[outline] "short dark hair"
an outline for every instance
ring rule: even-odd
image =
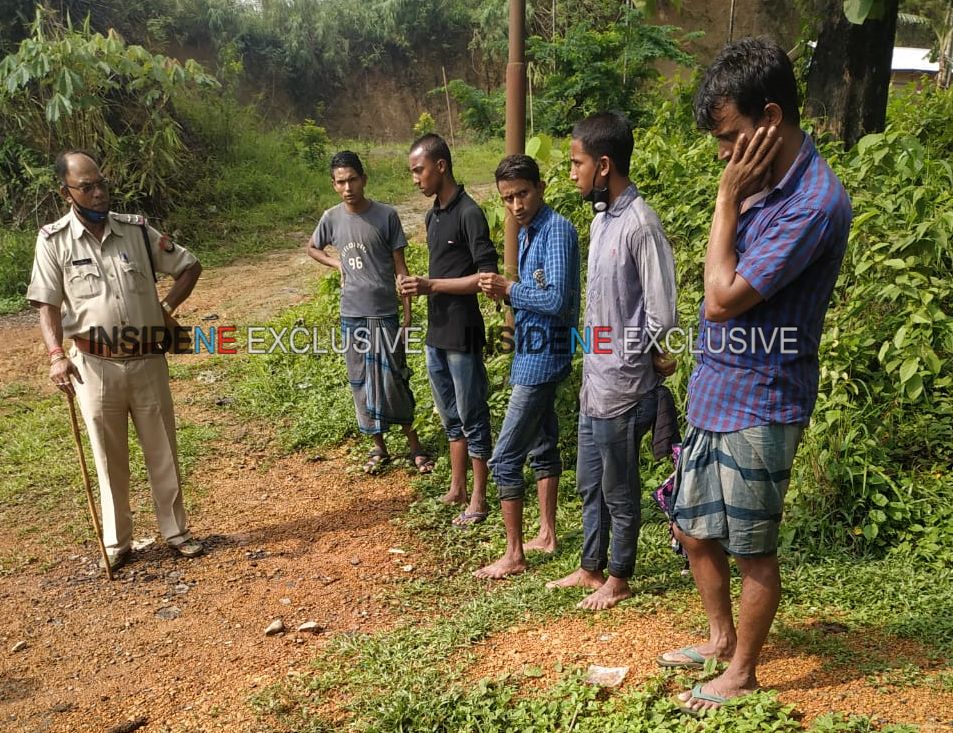
[[[452,175],[452,161],[450,149],[445,140],[440,136],[434,133],[429,133],[419,137],[411,144],[409,152],[413,152],[414,150],[421,149],[425,156],[433,162],[444,160],[447,165],[447,172]]]
[[[336,154],[331,158],[330,169],[333,178],[334,170],[341,168],[351,168],[355,170],[360,177],[366,175],[361,161],[357,154],[348,150],[336,152]]]
[[[83,155],[89,158],[98,165],[96,158],[92,153],[85,149],[77,148],[73,148],[62,151],[58,154],[54,163],[54,173],[61,184],[65,185],[69,158],[75,155]]]
[[[580,142],[585,153],[595,159],[607,156],[621,175],[628,176],[634,144],[632,125],[624,115],[616,112],[600,112],[582,120],[573,127],[571,138]]]
[[[762,118],[765,106],[773,101],[781,108],[784,121],[800,126],[798,89],[792,63],[783,48],[770,38],[755,38],[747,37],[725,46],[708,68],[694,98],[694,115],[698,129],[710,131],[716,127],[715,115],[726,102],[733,102],[741,115],[756,121]]]
[[[515,154],[504,157],[499,164],[495,172],[495,179],[497,183],[504,181],[525,180],[537,185],[541,180],[540,171],[537,162],[530,156],[523,154]]]

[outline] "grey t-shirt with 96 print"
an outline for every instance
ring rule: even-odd
[[[342,202],[324,212],[312,236],[312,246],[322,249],[329,244],[334,245],[342,261],[343,275],[340,314],[345,317],[379,317],[397,314],[399,305],[393,257],[394,251],[408,245],[398,214],[393,207],[370,200],[370,207],[358,214],[350,213]]]

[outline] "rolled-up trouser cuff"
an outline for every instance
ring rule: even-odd
[[[597,572],[604,571],[608,565],[607,561],[599,561],[582,559],[580,563],[580,567],[585,570],[591,572]]]
[[[499,497],[501,501],[522,500],[525,498],[525,488],[524,484],[519,486],[497,486]]]
[[[534,475],[536,482],[547,478],[555,477],[557,478],[561,476],[562,471],[555,469],[541,469],[537,471],[534,471]]]
[[[623,566],[615,566],[610,562],[608,565],[608,573],[610,576],[626,580],[630,579],[634,573],[634,565],[622,567]]]
[[[489,461],[491,457],[491,454],[479,454],[468,450],[468,455],[471,459],[475,459],[485,461]],[[466,439],[461,430],[461,434],[455,437],[448,437],[448,442],[452,443],[461,440]]]

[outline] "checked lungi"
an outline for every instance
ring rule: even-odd
[[[342,333],[346,343],[345,360],[349,383],[352,390],[359,430],[364,434],[372,435],[385,432],[390,425],[408,425],[413,423],[415,401],[409,382],[411,373],[407,365],[403,343],[397,341],[399,330],[397,315],[382,317],[341,317]]]

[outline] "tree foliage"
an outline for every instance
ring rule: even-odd
[[[0,161],[5,217],[17,220],[31,213],[52,190],[49,174],[38,176],[37,167],[44,166],[62,149],[77,147],[86,148],[101,158],[104,173],[115,181],[129,199],[160,202],[170,195],[189,155],[182,138],[182,129],[174,114],[173,98],[187,89],[217,85],[193,60],[183,63],[125,43],[114,31],[105,35],[91,32],[87,22],[78,29],[38,10],[30,37],[21,42],[17,51],[0,61],[0,130],[4,139]]]
[[[536,35],[529,38],[527,48],[533,91],[532,111],[535,130],[556,135],[566,134],[577,120],[596,111],[611,109],[623,112],[637,123],[645,118],[647,112],[643,99],[647,83],[658,76],[655,63],[664,59],[691,66],[692,59],[681,47],[676,27],[647,24],[639,10],[623,7],[619,12],[620,20],[603,27],[588,18],[576,21],[564,31],[550,38]],[[499,88],[487,93],[458,79],[448,84],[448,89],[461,107],[464,124],[481,136],[503,134],[503,89]]]
[[[555,134],[566,134],[577,119],[602,110],[615,109],[627,114],[634,122],[642,119],[646,112],[640,99],[647,81],[659,77],[653,63],[665,59],[689,66],[693,59],[679,47],[673,27],[647,24],[639,11],[625,9],[622,20],[601,30],[587,20],[576,23],[562,36],[550,41],[537,36],[529,38],[528,55],[538,76],[534,102],[538,108],[535,118],[538,129]]]

